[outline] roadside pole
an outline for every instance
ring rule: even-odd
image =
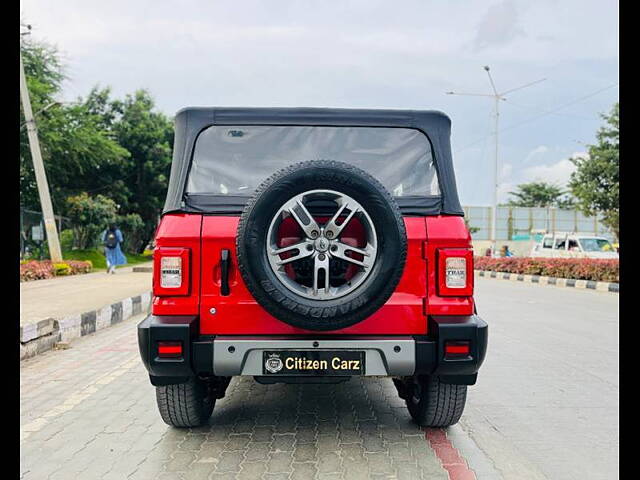
[[[495,114],[494,118],[495,124],[494,130],[495,146],[495,155],[493,164],[493,175],[491,215],[490,235],[492,255],[496,255],[497,229],[497,210],[499,182],[498,168],[499,162],[498,152],[499,146],[499,102],[507,100],[505,95],[538,83],[545,80],[544,78],[515,88],[510,89],[500,93],[497,90],[491,75],[489,66],[482,67],[487,73],[492,89],[493,93],[466,93],[450,91],[444,93],[450,95],[479,96],[493,98],[495,102]]]
[[[491,235],[491,243],[492,255],[496,255],[496,246],[497,212],[498,194],[499,184],[498,175],[499,155],[498,157],[499,142],[498,138],[499,132],[499,103],[501,98],[496,92],[495,99],[495,153],[493,169],[493,179],[492,212]],[[489,72],[489,67],[485,67],[486,71]],[[493,87],[493,82],[491,79],[491,83]]]
[[[21,53],[20,54],[20,92],[27,129],[31,155],[33,162],[36,181],[42,210],[49,249],[50,257],[53,262],[62,262],[62,255],[58,235],[46,174],[43,163],[39,143],[35,121],[32,111],[26,80]]]

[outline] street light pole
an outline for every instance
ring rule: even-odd
[[[498,173],[499,153],[498,154],[499,146],[499,141],[498,137],[499,133],[499,103],[500,99],[496,95],[495,102],[495,152],[493,174],[494,172],[493,181],[493,191],[492,212],[491,235],[492,247],[492,252],[495,253],[496,243],[497,210],[499,181]]]
[[[20,53],[20,92],[27,129],[28,136],[31,155],[34,167],[35,176],[42,210],[49,248],[50,255],[52,262],[62,262],[62,255],[53,210],[46,174],[42,159],[35,121],[33,115],[24,70],[21,52]]]
[[[480,96],[493,98],[495,103],[494,127],[495,147],[494,151],[493,180],[493,197],[491,209],[491,226],[490,237],[492,253],[495,254],[496,248],[496,237],[497,213],[498,191],[499,185],[498,176],[499,154],[499,102],[506,100],[505,94],[513,92],[543,81],[545,78],[499,93],[496,88],[491,75],[489,66],[482,67],[487,73],[493,92],[492,94],[480,93],[462,93],[450,91],[445,93],[449,95]]]

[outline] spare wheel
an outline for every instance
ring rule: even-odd
[[[237,254],[240,273],[250,291],[258,303],[273,316],[295,327],[318,331],[337,330],[356,324],[371,315],[388,300],[398,283],[404,269],[407,245],[405,227],[399,208],[387,190],[368,173],[342,162],[319,160],[299,163],[280,170],[260,185],[242,213],[237,232]]]

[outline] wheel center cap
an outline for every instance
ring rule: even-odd
[[[315,240],[314,244],[315,248],[318,252],[325,252],[328,250],[329,246],[329,240],[324,237],[320,237]]]

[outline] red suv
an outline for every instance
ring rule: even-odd
[[[450,150],[450,119],[441,112],[307,108],[186,108],[176,115],[174,152],[166,204],[155,238],[152,314],[137,326],[140,352],[157,394],[157,403],[164,422],[180,428],[207,423],[217,398],[222,398],[233,376],[251,376],[260,383],[340,383],[354,376],[390,376],[416,422],[424,426],[447,426],[458,422],[464,408],[467,385],[474,385],[487,348],[487,324],[477,315],[473,297],[473,250],[458,198]]]

